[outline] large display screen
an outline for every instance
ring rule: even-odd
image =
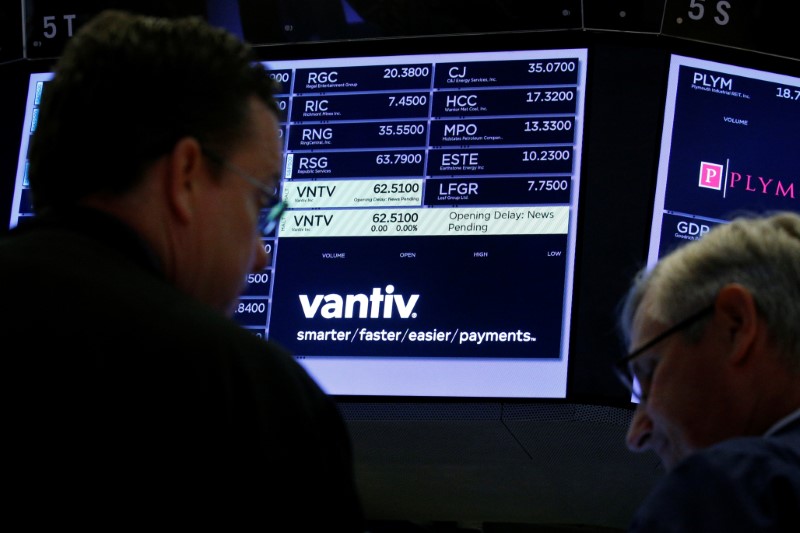
[[[278,83],[284,153],[282,196],[290,206],[275,233],[263,240],[272,262],[264,272],[252,275],[233,318],[244,327],[288,347],[328,393],[342,395],[504,398],[565,398],[566,390],[580,176],[587,53],[585,48],[272,61],[265,63]],[[27,145],[36,128],[38,104],[51,74],[34,74],[31,79],[10,224],[33,214],[27,191]]]
[[[800,161],[797,157],[800,137],[800,78],[673,54],[671,58],[647,264],[651,267],[665,254],[686,242],[698,239],[715,225],[726,223],[739,214],[764,213],[777,210],[800,211]]]
[[[715,225],[726,222],[738,214],[779,210],[800,211],[800,125],[800,78],[677,55],[671,55],[667,97],[648,259],[648,264],[653,264],[665,253],[688,240],[697,239]]]

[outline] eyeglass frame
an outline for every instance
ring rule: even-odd
[[[715,304],[710,304],[668,328],[643,345],[627,354],[614,362],[613,368],[617,376],[622,383],[631,393],[634,398],[641,402],[646,400],[648,395],[646,391],[641,390],[641,383],[638,390],[635,385],[636,377],[634,373],[630,368],[631,361],[643,354],[661,342],[678,332],[692,325],[706,315],[712,313],[715,308]]]
[[[201,146],[202,153],[212,162],[230,171],[258,189],[261,195],[259,202],[261,210],[269,209],[262,225],[260,216],[259,223],[262,235],[267,235],[273,232],[277,226],[281,218],[288,207],[288,203],[280,198],[278,187],[265,184],[262,180],[258,179],[231,162],[226,158],[205,146]]]

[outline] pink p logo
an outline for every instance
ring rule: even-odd
[[[705,162],[701,162],[701,165],[698,185],[701,187],[719,190],[722,189],[723,165]]]

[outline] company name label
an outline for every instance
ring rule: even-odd
[[[406,298],[400,294],[394,294],[395,287],[390,284],[384,288],[385,294],[380,287],[373,288],[371,294],[352,294],[342,295],[334,293],[325,295],[318,294],[311,297],[307,294],[302,294],[298,296],[305,318],[310,319],[319,316],[324,319],[361,318],[377,319],[381,318],[388,319],[394,318],[396,310],[398,316],[403,319],[413,318],[417,315],[413,312],[420,295],[415,293]]]

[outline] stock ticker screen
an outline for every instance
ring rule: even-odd
[[[761,214],[779,210],[800,211],[800,160],[796,157],[800,143],[800,78],[731,64],[672,54],[670,64],[647,262],[648,267],[654,266],[660,258],[681,245],[700,238],[716,225],[727,223],[738,215]]]
[[[289,207],[274,234],[263,239],[272,263],[261,273],[251,274],[233,318],[242,326],[289,349],[330,395],[565,398],[580,178],[587,53],[585,48],[270,61],[265,63],[280,87],[277,96],[285,158],[280,192]],[[27,144],[36,129],[40,97],[51,74],[34,74],[31,78],[10,225],[33,213],[27,190]]]
[[[667,252],[685,242],[697,239],[715,225],[727,222],[738,214],[767,212],[777,210],[800,211],[800,126],[800,78],[782,74],[672,54],[671,59],[648,261],[651,265]]]

